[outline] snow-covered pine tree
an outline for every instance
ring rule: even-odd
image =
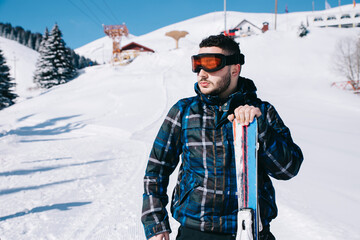
[[[74,78],[77,74],[77,72],[71,61],[71,55],[69,51],[65,46],[65,42],[62,38],[62,34],[57,25],[56,23],[48,36],[44,33],[43,40],[39,49],[40,56],[38,60],[37,67],[34,78],[34,80],[40,87],[47,88],[51,88],[52,86],[62,84],[67,82]]]
[[[35,35],[35,49],[33,50],[38,51],[39,51],[40,44],[42,40],[42,34],[38,33],[33,34]]]
[[[72,63],[71,54],[69,50],[65,46],[66,44],[62,38],[62,34],[56,23],[49,35],[48,42],[50,50],[53,54],[53,63],[56,70],[55,78],[58,82],[60,84],[67,82],[74,78],[77,74],[76,70]]]
[[[298,29],[298,35],[299,37],[303,37],[307,35],[309,32],[309,31],[301,21],[301,24]]]
[[[0,51],[0,110],[4,108],[14,104],[14,100],[18,97],[17,96],[12,90],[14,88],[15,84],[10,76],[9,70],[10,70],[8,66],[7,67],[6,62],[1,50]]]
[[[48,29],[46,28],[40,44],[39,51],[40,54],[37,60],[36,67],[33,80],[39,87],[45,88],[49,88],[58,83],[55,80],[53,75],[56,70],[55,69],[51,60],[52,60],[52,53],[51,53],[47,42],[49,37]]]

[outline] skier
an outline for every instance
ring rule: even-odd
[[[223,35],[206,37],[200,44],[199,54],[192,57],[192,70],[197,73],[197,82],[195,86],[196,96],[179,100],[170,110],[161,127],[153,145],[146,170],[144,180],[143,208],[142,221],[147,239],[156,240],[168,240],[171,232],[168,213],[165,208],[168,202],[167,189],[170,174],[174,171],[182,154],[182,160],[179,171],[178,180],[172,195],[171,206],[172,215],[180,224],[176,240],[191,239],[217,239],[235,239],[237,228],[237,212],[236,177],[232,128],[232,121],[236,118],[242,125],[247,125],[257,118],[258,122],[258,140],[259,144],[258,157],[259,164],[258,173],[258,194],[261,222],[263,227],[260,236],[260,240],[271,240],[276,238],[270,233],[270,221],[277,216],[277,207],[275,201],[275,192],[269,176],[278,179],[286,180],[295,176],[298,172],[303,159],[302,151],[293,141],[289,131],[272,105],[257,98],[255,85],[251,80],[239,76],[245,58],[240,52],[239,45],[232,39]]]

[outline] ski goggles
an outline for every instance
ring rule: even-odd
[[[193,55],[192,58],[192,71],[196,73],[199,73],[201,69],[202,69],[207,72],[213,72],[217,71],[221,69],[227,65],[239,64],[242,65],[244,64],[244,55],[242,54],[236,54],[227,56],[222,54],[214,53],[203,53],[205,54]]]

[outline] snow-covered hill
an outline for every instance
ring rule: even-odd
[[[101,65],[85,69],[78,78],[66,84],[54,88],[0,111],[0,240],[32,239],[145,239],[140,220],[143,188],[142,180],[152,142],[165,114],[178,99],[193,95],[195,76],[191,71],[190,56],[197,52],[199,42],[202,38],[220,31],[223,23],[222,13],[212,13],[172,25],[142,36],[134,37],[130,40],[157,50],[154,54],[139,56],[131,65],[119,66]],[[360,239],[360,233],[356,224],[360,198],[358,171],[360,150],[358,146],[360,111],[359,97],[330,87],[331,82],[341,79],[332,71],[336,41],[347,36],[357,36],[359,29],[311,28],[308,37],[297,38],[296,28],[308,13],[295,13],[278,17],[279,26],[283,26],[277,31],[272,30],[262,35],[239,39],[241,49],[246,56],[246,62],[241,75],[253,79],[257,85],[259,97],[274,104],[285,122],[290,128],[295,142],[302,148],[305,158],[300,174],[290,181],[283,182],[274,180],[279,208],[279,216],[272,224],[272,230],[279,240],[335,239]],[[111,48],[111,43],[105,37],[76,50],[82,54],[87,52],[86,58],[96,56],[102,44]],[[229,24],[239,23],[238,16],[244,16],[251,21],[271,21],[272,15],[229,12]],[[190,34],[180,41],[180,49],[174,49],[175,41],[163,35],[170,30],[187,30]],[[0,47],[5,52],[22,51],[18,45],[2,44],[5,39],[0,39]],[[35,61],[32,65],[21,67],[21,72],[33,72]],[[172,239],[176,236],[177,223],[172,221],[174,233]],[[173,175],[169,193],[176,179]],[[24,58],[19,52],[17,58]],[[36,60],[36,53],[31,57]]]
[[[122,38],[121,45],[124,46],[132,41],[148,47],[158,52],[165,51],[175,48],[175,43],[172,38],[165,36],[165,33],[175,30],[186,31],[190,34],[180,39],[179,45],[183,48],[190,48],[199,43],[205,37],[212,34],[219,34],[224,28],[224,12],[215,12],[200,16],[164,27],[144,35],[138,36],[131,35]],[[313,12],[297,12],[286,14],[278,14],[277,19],[277,31],[296,31],[302,22],[304,24],[309,23],[312,25],[311,19],[315,16],[322,16],[327,14],[332,15],[335,13],[343,13],[360,11],[360,5],[357,5],[354,9],[352,5],[344,5],[346,6],[336,7],[328,10]],[[94,60],[100,63],[109,62],[111,58],[112,50],[112,40],[104,34],[104,37],[96,40],[75,50],[78,54]],[[274,14],[254,13],[237,12],[227,11],[227,29],[235,28],[242,20],[246,19],[257,27],[262,28],[264,22],[270,23],[269,28],[273,31],[275,23],[275,19]]]
[[[2,50],[7,63],[6,63],[9,67],[11,76],[15,79],[16,85],[16,93],[20,96],[16,101],[18,102],[31,97],[39,94],[39,91],[36,90],[32,79],[34,74],[36,61],[39,55],[37,52],[15,41],[0,37],[0,49]]]

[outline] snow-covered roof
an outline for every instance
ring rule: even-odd
[[[249,24],[255,28],[261,31],[261,28],[260,28],[251,22],[246,19],[242,20],[235,28],[240,28],[247,23],[248,24]]]

